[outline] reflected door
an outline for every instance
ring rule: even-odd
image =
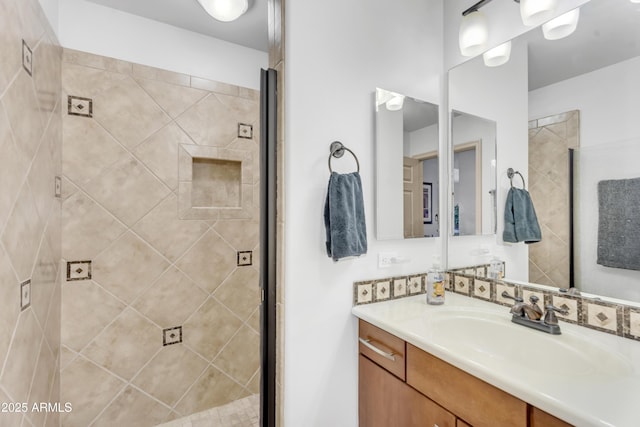
[[[423,209],[423,194],[422,185],[423,169],[421,161],[413,158],[404,157],[403,162],[403,196],[404,218],[404,238],[424,237],[424,231],[422,215]]]

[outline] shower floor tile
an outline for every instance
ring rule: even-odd
[[[260,418],[259,414],[260,400],[259,395],[257,394],[232,402],[226,405],[214,408],[169,422],[156,426],[159,427],[259,427]]]

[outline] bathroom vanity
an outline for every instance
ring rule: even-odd
[[[428,306],[423,295],[356,307],[352,311],[359,319],[359,412],[360,426],[516,426],[636,426],[638,421],[634,403],[640,393],[640,342],[613,336],[562,322],[562,335],[550,335],[512,323],[508,308],[448,293],[446,306]]]

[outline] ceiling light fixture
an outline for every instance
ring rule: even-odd
[[[475,56],[481,53],[486,49],[488,40],[488,26],[486,18],[484,14],[476,9],[464,14],[462,20],[459,31],[459,45],[460,51],[463,56]]]
[[[580,13],[580,9],[578,8],[557,17],[542,25],[542,28],[545,39],[550,40],[557,40],[568,36],[576,30]]]
[[[237,19],[247,11],[248,7],[248,0],[197,0],[207,13],[217,20],[224,22],[229,22]]]
[[[511,49],[511,41],[509,41],[489,50],[483,54],[483,60],[485,65],[489,67],[496,67],[504,64],[508,62],[510,57]]]

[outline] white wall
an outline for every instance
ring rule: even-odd
[[[357,321],[351,314],[353,281],[425,271],[434,253],[440,253],[440,239],[411,239],[404,241],[376,241],[374,226],[374,91],[377,86],[438,104],[440,93],[442,30],[441,0],[403,0],[390,3],[385,0],[328,0],[320,2],[288,2],[286,9],[286,150],[285,299],[285,424],[289,426],[323,426],[357,427]],[[333,263],[326,255],[322,212],[328,178],[327,161],[330,141],[340,140],[356,153],[360,159],[370,252],[365,257]],[[377,253],[381,251],[397,251],[399,256],[409,257],[412,261],[384,270],[377,269]]]
[[[640,271],[604,267],[597,264],[597,233],[598,221],[597,182],[604,179],[636,178],[640,176],[640,122],[640,96],[640,82],[637,77],[640,73],[640,56],[530,92],[529,97],[529,119],[539,118],[572,110],[580,110],[580,149],[577,153],[578,193],[576,230],[578,236],[577,245],[576,273],[577,285],[587,292],[640,302]]]
[[[439,236],[441,231],[439,225],[439,219],[443,213],[440,210],[440,206],[439,202],[440,192],[439,180],[440,175],[439,158],[431,158],[423,161],[423,182],[432,183],[432,224],[424,224],[424,236]]]
[[[381,240],[396,239],[402,239],[404,235],[403,198],[403,157],[407,139],[407,133],[403,131],[403,110],[390,111],[382,105],[376,113],[375,122],[375,158],[377,171],[375,184],[376,188],[375,196],[377,201],[374,219],[375,223],[376,237]],[[335,159],[333,163],[339,163]]]
[[[59,9],[59,0],[39,0],[39,2],[45,14],[45,15],[56,35],[58,35],[58,23],[59,17],[58,19]]]
[[[63,47],[74,49],[123,60],[245,87],[259,89],[260,81],[260,68],[268,68],[268,53],[248,48],[117,10],[83,0],[59,0],[58,38]],[[42,0],[50,3],[56,0]]]

